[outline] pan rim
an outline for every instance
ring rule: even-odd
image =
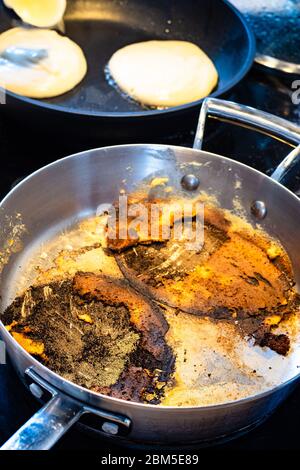
[[[107,401],[109,403],[124,406],[129,409],[137,407],[147,410],[170,412],[185,412],[198,410],[203,412],[234,406],[241,406],[246,403],[259,400],[275,393],[297,381],[300,377],[300,372],[288,379],[259,393],[247,396],[240,399],[209,405],[181,406],[171,406],[155,405],[123,400],[92,391],[64,378],[44,365],[27,352],[10,334],[6,329],[1,319],[0,314],[0,337],[12,345],[14,349],[17,348],[18,352],[27,358],[39,374],[40,370],[49,376],[45,379],[53,386],[53,380],[65,384],[78,392],[82,395],[87,394],[104,403]],[[46,165],[29,175],[15,186],[0,202],[0,210],[11,195],[15,192],[33,177],[54,166],[73,158],[82,158],[85,154],[97,152],[103,150],[112,150],[121,149],[125,147],[150,147],[155,149],[188,150],[197,155],[202,154],[231,163],[265,179],[270,180],[298,204],[300,204],[298,197],[290,190],[269,176],[239,161],[214,153],[202,150],[171,145],[157,144],[124,144],[105,147],[95,148],[70,155]],[[54,387],[60,392],[70,396],[79,402],[81,400],[63,389],[58,387],[55,383]],[[101,404],[92,406],[101,408]]]
[[[108,112],[81,110],[74,108],[70,108],[64,105],[58,105],[46,102],[42,100],[26,97],[4,89],[0,87],[7,95],[26,104],[49,111],[63,113],[69,115],[90,117],[91,118],[108,118],[115,119],[128,118],[132,120],[136,118],[142,118],[173,115],[175,113],[183,112],[187,110],[194,110],[202,104],[207,97],[219,97],[225,94],[243,79],[253,65],[256,53],[256,42],[254,34],[249,24],[242,13],[232,4],[227,0],[221,0],[235,15],[241,23],[248,41],[248,51],[244,61],[243,65],[237,74],[222,88],[201,99],[189,103],[160,110],[156,109],[152,110],[131,112]]]

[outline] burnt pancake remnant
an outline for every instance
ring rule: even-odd
[[[7,308],[1,318],[7,329],[23,348],[52,370],[69,380],[96,392],[126,400],[154,404],[163,403],[171,388],[178,386],[176,375],[180,352],[172,322],[177,314],[191,314],[208,318],[213,322],[230,323],[242,337],[252,338],[257,345],[269,348],[281,355],[287,355],[290,349],[290,339],[284,327],[285,321],[299,312],[299,297],[295,289],[291,264],[287,254],[281,246],[265,234],[253,229],[240,219],[213,206],[205,205],[204,216],[204,246],[197,250],[188,250],[184,237],[177,239],[172,236],[178,223],[182,223],[182,216],[174,210],[176,200],[162,201],[154,198],[146,199],[130,197],[128,205],[143,202],[149,216],[151,204],[167,202],[170,209],[170,220],[161,217],[159,229],[153,239],[149,226],[135,227],[135,238],[123,240],[119,235],[121,227],[117,211],[117,237],[113,239],[107,230],[105,251],[115,258],[123,275],[121,279],[101,274],[78,272],[74,277],[30,287]],[[195,227],[195,214],[192,210],[190,220]],[[162,236],[165,228],[169,229],[167,238]],[[171,327],[168,335],[167,316]],[[173,345],[173,351],[167,342]]]
[[[281,246],[265,234],[246,226],[242,219],[230,218],[229,214],[215,206],[205,205],[204,214],[204,247],[198,251],[186,250],[186,240],[172,239],[172,231],[169,239],[165,240],[151,239],[151,233],[138,235],[134,241],[127,241],[107,238],[108,248],[115,257],[124,276],[134,288],[148,298],[184,312],[211,318],[216,321],[223,320],[234,323],[243,336],[252,336],[257,344],[268,347],[285,356],[290,348],[289,338],[284,334],[277,335],[273,333],[280,323],[299,308],[299,297],[294,287],[292,267],[287,254]],[[170,217],[169,223],[172,230],[176,221]]]
[[[105,276],[86,273],[77,273],[73,279],[30,288],[7,308],[1,319],[15,339],[30,353],[52,370],[66,378],[91,390],[127,400],[156,404],[160,402],[167,381],[172,373],[174,360],[171,349],[166,343],[164,337],[168,330],[168,326],[158,306],[136,294],[126,282],[115,280]]]

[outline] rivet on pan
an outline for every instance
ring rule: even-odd
[[[267,209],[264,202],[260,201],[254,201],[251,206],[251,212],[253,216],[260,220],[264,219],[267,213]]]
[[[184,189],[189,191],[193,191],[197,189],[199,187],[200,183],[200,182],[199,178],[192,174],[186,174],[188,175],[184,175],[181,180],[181,184]]]
[[[43,394],[43,389],[42,391],[41,387],[34,383],[31,383],[29,387],[30,390],[33,395],[38,399],[40,399],[41,398]]]
[[[119,431],[119,426],[117,424],[109,422],[104,422],[102,425],[102,429],[105,433],[113,435],[117,435]]]

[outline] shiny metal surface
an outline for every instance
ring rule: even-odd
[[[193,147],[197,149],[202,149],[203,145],[206,119],[209,116],[225,120],[240,125],[254,129],[283,141],[293,146],[299,145],[300,141],[300,127],[295,124],[277,116],[258,110],[249,106],[241,105],[237,103],[222,100],[214,98],[206,98],[203,104],[200,112],[200,116],[196,133]]]
[[[285,73],[294,74],[300,74],[300,66],[299,64],[283,60],[277,59],[277,58],[262,54],[257,54],[255,58],[255,62],[261,65],[270,69],[273,69],[278,70]]]
[[[279,182],[280,182],[284,181],[285,177],[288,177],[290,172],[296,167],[298,166],[300,159],[300,145],[293,150],[293,151],[288,154],[285,158],[278,166],[274,172],[272,173],[271,178]]]
[[[199,188],[200,182],[199,178],[192,174],[187,174],[183,176],[181,180],[181,184],[183,188],[189,191],[194,191]]]
[[[118,195],[122,182],[126,176],[126,190],[131,191],[137,183],[152,175],[172,176],[179,184],[184,174],[192,174],[201,180],[201,190],[215,196],[223,208],[233,210],[236,195],[250,222],[255,223],[250,208],[254,200],[264,201],[268,211],[267,216],[259,222],[263,229],[280,240],[292,259],[296,281],[300,284],[300,253],[294,241],[300,238],[300,202],[294,195],[280,184],[259,172],[240,163],[218,155],[194,149],[160,145],[124,145],[92,150],[57,161],[40,170],[24,180],[2,201],[0,208],[0,221],[2,229],[0,236],[0,247],[6,247],[12,228],[11,221],[15,220],[16,212],[20,213],[26,229],[21,238],[24,247],[30,247],[82,217],[95,214],[98,204],[114,201]],[[295,364],[291,363],[282,381],[275,387],[264,392],[248,398],[215,406],[189,407],[162,407],[128,402],[97,394],[68,381],[51,371],[24,351],[0,323],[0,332],[6,343],[8,352],[21,379],[26,383],[28,367],[33,372],[36,384],[43,381],[63,394],[61,400],[57,399],[44,407],[38,418],[44,421],[50,435],[53,431],[49,425],[49,410],[59,417],[59,426],[65,430],[89,407],[90,413],[112,414],[127,418],[132,424],[126,437],[116,435],[114,439],[163,445],[190,445],[207,442],[245,430],[269,415],[293,388],[300,373]],[[16,252],[10,255],[1,274],[1,308],[5,308],[14,295],[17,270],[21,254]],[[274,117],[276,135],[285,140],[290,140],[294,145],[300,143],[300,129]],[[270,122],[271,116],[260,113],[255,127],[266,121],[269,133],[272,127]],[[67,416],[62,413],[63,403],[69,405],[69,399],[81,404],[81,409],[70,407]],[[40,448],[53,444],[62,433],[54,433],[41,443]],[[3,448],[18,448],[20,435],[16,435],[12,442]],[[204,128],[197,132],[196,145],[201,145]],[[218,107],[227,108],[227,117],[232,111],[232,102],[228,109],[224,103],[218,102]],[[249,108],[243,109],[238,105],[238,114],[249,112]],[[295,353],[300,352],[300,344],[294,344]],[[251,120],[255,121],[257,114],[251,110]],[[26,424],[20,431],[22,436],[26,431]],[[27,424],[34,424],[35,418]]]
[[[47,403],[22,427],[4,444],[1,450],[49,450],[57,441],[78,419],[82,412],[82,408],[69,398],[60,393],[56,395]]]
[[[278,117],[251,107],[213,98],[207,98],[204,102],[200,112],[198,125],[195,136],[193,148],[198,149],[202,149],[203,145],[206,121],[208,117],[213,117],[219,119],[228,121],[234,124],[245,126],[271,136],[280,140],[284,140],[286,143],[295,147],[278,166],[271,176],[271,178],[279,182],[283,181],[300,161],[300,127],[295,124]]]
[[[12,63],[21,66],[25,67],[29,67],[37,64],[48,57],[48,51],[45,49],[32,49],[19,47],[15,47],[11,46],[4,50],[0,55],[0,61],[3,61],[7,63]]]
[[[131,425],[131,421],[127,418],[119,415],[95,409],[60,392],[38,376],[30,367],[24,373],[33,380],[28,389],[40,400],[45,392],[49,392],[52,397],[35,415],[8,440],[0,450],[47,450],[51,448],[73,424],[79,420],[82,415],[87,414],[91,414],[99,417],[103,419],[102,430],[107,434],[117,435],[119,431],[120,427],[129,429]],[[35,393],[38,389],[42,393],[39,397]]]
[[[259,220],[263,220],[266,217],[267,213],[267,209],[264,202],[262,201],[254,201],[251,206],[251,212],[253,216]]]

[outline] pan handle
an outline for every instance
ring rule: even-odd
[[[99,418],[99,430],[105,434],[112,436],[120,435],[125,436],[130,432],[131,426],[131,420],[125,416],[108,411],[104,409],[92,407],[85,403],[75,399],[58,390],[51,384],[45,380],[31,367],[24,371],[28,381],[29,388],[36,398],[40,398],[46,393],[52,397],[49,401],[12,436],[0,449],[1,450],[48,450],[65,434],[72,425],[76,423],[83,414],[89,414]]]
[[[203,146],[205,127],[206,121],[208,116],[232,123],[237,125],[241,125],[250,129],[257,130],[263,133],[286,143],[294,148],[278,166],[271,176],[272,179],[282,183],[293,168],[300,163],[300,127],[293,123],[284,119],[248,106],[235,103],[214,98],[206,98],[203,103],[200,113],[198,125],[193,146],[196,149],[201,150]]]
[[[62,394],[55,394],[49,402],[32,417],[2,446],[0,450],[47,450],[51,448],[80,417],[84,411],[81,405],[67,396]]]

